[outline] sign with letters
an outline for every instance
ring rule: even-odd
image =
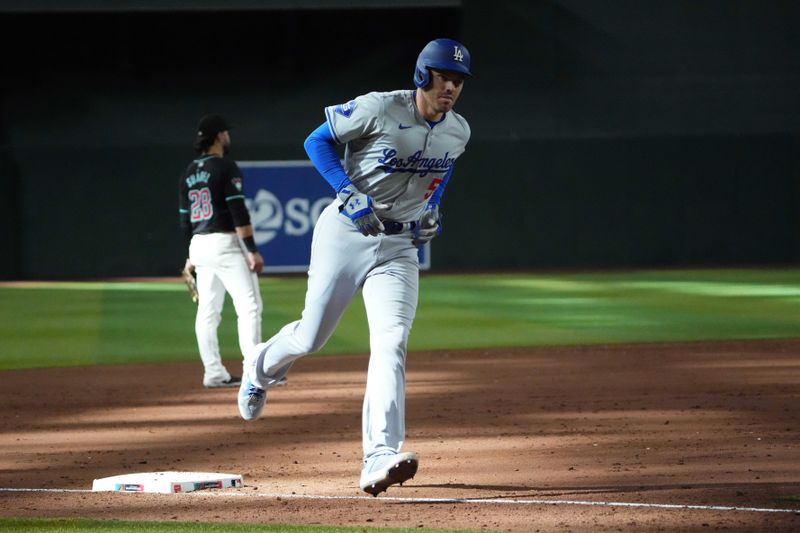
[[[245,201],[249,211],[254,231],[254,238],[265,263],[263,272],[277,273],[304,272],[308,269],[313,228],[322,211],[336,197],[331,187],[313,166],[311,162],[307,161],[236,161],[243,174]],[[424,270],[430,269],[430,242],[419,249],[420,267]]]

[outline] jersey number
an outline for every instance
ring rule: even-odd
[[[439,178],[434,178],[431,182],[424,197],[425,200],[429,199],[436,190],[438,187],[440,183],[442,183],[443,179]]]
[[[211,202],[211,197],[210,190],[206,187],[198,190],[190,190],[188,196],[191,203],[190,219],[192,223],[208,220],[213,217],[213,206]]]

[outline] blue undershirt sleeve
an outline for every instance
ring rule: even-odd
[[[436,205],[436,206],[440,205],[441,199],[445,188],[451,176],[453,171],[454,166],[453,164],[444,176],[442,181],[431,196],[428,201],[428,205]]]
[[[307,137],[304,143],[304,147],[310,159],[320,174],[324,177],[337,193],[346,186],[351,185],[351,182],[342,165],[336,150],[336,142],[333,137],[327,122],[324,122]]]

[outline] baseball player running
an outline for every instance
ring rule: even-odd
[[[417,89],[367,93],[348,102],[325,108],[326,121],[307,138],[304,145],[312,163],[337,192],[337,198],[323,211],[314,229],[304,311],[300,319],[287,325],[266,342],[258,345],[247,357],[239,393],[239,412],[245,420],[256,420],[264,407],[267,390],[278,383],[298,358],[320,350],[333,333],[348,303],[362,289],[370,332],[370,357],[362,416],[363,464],[359,487],[373,496],[416,475],[419,459],[411,452],[401,453],[405,435],[405,365],[407,341],[417,307],[419,268],[417,246],[429,241],[441,232],[440,201],[456,160],[464,151],[471,132],[466,120],[452,110],[470,73],[470,54],[460,42],[439,38],[427,44],[419,54],[413,79]],[[338,144],[346,145],[343,167],[335,150]]]
[[[203,385],[208,388],[233,387],[240,385],[240,377],[231,375],[221,361],[217,332],[226,292],[230,293],[238,319],[239,346],[244,357],[261,341],[261,321],[262,305],[257,274],[263,267],[263,260],[257,249],[242,189],[242,174],[235,162],[226,157],[231,143],[228,123],[221,115],[210,115],[202,118],[198,125],[194,148],[201,156],[191,162],[181,177],[179,184],[179,206],[180,222],[189,243],[189,257],[186,261],[185,270],[196,273],[198,300],[195,329],[199,351],[204,367]]]

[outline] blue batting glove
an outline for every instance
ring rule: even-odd
[[[414,230],[414,237],[411,243],[417,246],[422,245],[430,241],[442,232],[442,223],[441,225],[442,216],[439,211],[438,205],[428,205],[425,211],[419,220]]]
[[[375,204],[370,196],[360,192],[352,185],[348,185],[341,189],[337,194],[338,198],[344,203],[339,210],[349,217],[359,231],[365,236],[370,235],[375,236],[384,231],[384,226],[375,213],[372,206],[380,207],[384,204]]]

